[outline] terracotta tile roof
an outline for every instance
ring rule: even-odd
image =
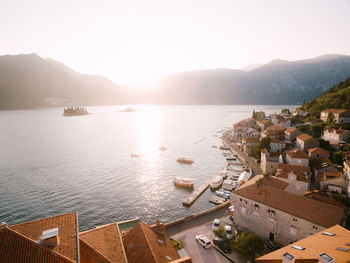
[[[286,128],[285,133],[288,133],[289,134],[298,130],[297,128],[292,127],[287,129]]]
[[[309,154],[312,155],[322,155],[329,156],[329,152],[319,147],[315,147],[315,148],[308,149]]]
[[[304,219],[308,221],[325,227],[329,227],[342,222],[344,215],[344,211],[339,207],[328,204],[293,194],[276,187],[258,182],[261,180],[256,180],[255,182],[245,186],[244,185],[235,190],[235,194],[266,205],[276,209]]]
[[[298,171],[306,173],[310,173],[310,167],[293,165],[281,163],[279,163],[277,169],[277,171],[285,170],[294,171]]]
[[[239,187],[239,189],[255,184],[258,180],[259,184],[262,184],[272,186],[279,189],[283,190],[287,188],[289,184],[289,183],[279,180],[272,176],[268,175],[269,176],[260,175],[256,175],[251,179],[246,182]]]
[[[269,120],[263,119],[265,120],[258,120],[258,122],[264,125],[271,123]]]
[[[118,229],[116,224],[114,223],[108,225],[83,232],[79,234],[79,238],[101,254],[112,262],[125,262],[122,244]]]
[[[297,139],[298,139],[305,142],[306,141],[313,139],[312,137],[307,134],[303,133],[305,134],[302,134],[298,136],[297,135]]]
[[[313,161],[313,165],[316,170],[319,170],[332,166],[332,164],[330,160],[326,157],[323,157],[316,159]]]
[[[84,241],[80,239],[79,241],[80,251],[80,263],[112,263],[114,262],[110,260],[104,256],[98,251],[92,247],[87,243]],[[123,262],[125,261],[120,261]]]
[[[303,193],[305,197],[320,201],[336,206],[338,206],[344,209],[345,210],[349,209],[335,198],[330,196],[325,193],[321,192],[318,190],[313,190],[315,191]]]
[[[284,131],[285,128],[281,125],[271,125],[273,126],[269,126],[266,130],[268,131],[275,130],[276,131],[277,130],[282,131],[280,130]]]
[[[291,173],[293,173],[296,177],[296,179],[297,181],[310,182],[310,178],[308,176],[308,179],[305,175],[298,171],[292,171],[285,170],[277,172],[275,176],[278,177],[284,178],[288,179],[288,175]]]
[[[309,159],[309,156],[304,152],[299,149],[296,148],[289,151],[286,151],[286,154],[291,158],[308,159]]]
[[[40,240],[43,231],[53,228],[58,227],[59,245],[53,247],[49,249],[55,252],[66,257],[75,262],[77,259],[77,246],[78,238],[77,233],[78,229],[77,222],[77,217],[75,212],[64,214],[37,220],[11,226],[9,228],[23,235],[36,242]]]
[[[245,137],[244,136],[243,141],[246,141],[248,143],[254,143],[259,144],[260,143],[260,139],[259,138],[251,137]]]
[[[317,178],[319,181],[323,181],[332,180],[338,178],[343,178],[343,173],[339,171],[325,171],[322,173],[318,174]]]
[[[47,263],[72,263],[75,262],[59,254],[52,250],[40,245],[36,242],[10,228],[4,228],[0,229],[0,262],[23,263],[40,263],[38,262]]]
[[[271,142],[274,143],[284,144],[285,143],[281,141],[281,140],[273,138],[271,138]]]
[[[340,247],[349,248],[349,246],[345,244],[348,243],[350,239],[350,231],[338,225],[336,225],[329,228],[324,231],[321,231],[311,236],[307,237],[292,244],[286,246],[282,248],[256,259],[256,262],[260,263],[264,263],[277,262],[276,260],[281,260],[283,254],[287,252],[292,255],[296,258],[295,262],[317,262],[318,255],[324,252],[335,259],[335,262],[348,262],[350,258],[350,251],[347,252],[336,249]],[[296,245],[306,249],[303,250],[299,250],[292,247]],[[335,234],[334,236],[324,235],[323,232],[327,232]]]
[[[163,224],[156,226],[150,226],[141,222],[139,222],[136,226],[127,232],[123,238],[123,241],[129,263],[135,263],[139,262],[148,263],[166,263],[179,258],[179,257],[170,240],[166,232]]]
[[[323,113],[328,113],[339,114],[347,111],[349,110],[341,109],[326,109],[320,112]]]

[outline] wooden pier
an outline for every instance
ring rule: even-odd
[[[209,186],[212,179],[212,177],[211,177],[207,180],[197,188],[194,191],[190,196],[186,197],[183,201],[183,205],[187,206],[191,206],[205,191]]]

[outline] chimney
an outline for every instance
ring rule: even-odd
[[[50,247],[58,246],[59,244],[58,227],[50,229],[47,230],[44,230],[42,233],[41,239],[40,239],[39,243],[45,246]]]
[[[5,228],[9,227],[8,226],[6,222],[0,222],[0,229]]]

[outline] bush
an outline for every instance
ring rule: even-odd
[[[224,228],[223,226],[219,226],[219,228],[218,229],[214,231],[218,237],[222,238],[226,237],[225,233]]]
[[[183,249],[185,245],[183,240],[181,239],[177,240],[171,240],[172,243],[175,249],[178,250]]]
[[[249,234],[244,232],[241,234],[236,236],[234,248],[241,252],[242,253],[250,256],[254,256],[255,253],[257,253],[261,252],[264,248],[264,244],[262,240],[257,236],[253,234]]]

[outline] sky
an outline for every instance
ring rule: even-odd
[[[198,0],[48,0],[0,0],[0,55],[11,54],[36,53],[45,58],[50,57],[65,64],[78,72],[103,75],[118,84],[141,86],[154,83],[163,75],[192,70],[223,68],[239,69],[253,63],[266,63],[274,59],[295,60],[310,58],[325,54],[341,54],[350,55],[350,1],[343,0]]]

